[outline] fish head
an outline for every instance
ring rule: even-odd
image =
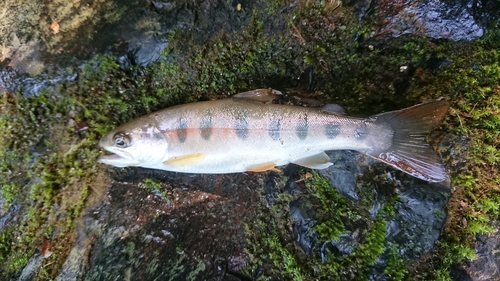
[[[139,124],[141,120],[137,120],[119,127],[111,131],[100,140],[99,146],[108,152],[114,153],[110,155],[102,155],[98,158],[98,162],[117,167],[139,166],[144,167],[151,167],[159,164],[168,159],[168,143],[162,133],[155,125],[148,123]]]

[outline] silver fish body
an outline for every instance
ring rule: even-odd
[[[440,123],[448,107],[446,101],[437,101],[397,111],[385,113],[363,119],[345,116],[334,107],[326,106],[322,109],[272,104],[266,102],[275,98],[273,90],[256,90],[239,94],[230,99],[194,103],[167,108],[136,119],[113,130],[100,141],[100,146],[115,155],[101,155],[99,162],[119,167],[134,166],[188,173],[231,173],[251,171],[257,172],[272,169],[278,166],[294,163],[307,167],[318,169],[326,168],[332,164],[324,151],[346,149],[359,151],[424,180],[437,182],[445,180],[446,173],[437,156],[425,142],[425,137],[431,129]]]

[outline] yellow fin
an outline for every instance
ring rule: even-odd
[[[281,172],[282,171],[276,168],[275,169],[276,164],[271,162],[272,163],[267,163],[255,165],[251,166],[247,168],[247,171],[252,172],[261,172],[269,170],[272,170],[277,172]]]
[[[165,161],[164,160],[164,164],[176,167],[180,167],[193,166],[200,163],[205,157],[206,156],[202,153],[193,153],[195,154],[191,154],[173,157]]]

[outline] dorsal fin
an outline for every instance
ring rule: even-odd
[[[345,109],[345,108],[340,105],[336,104],[327,104],[322,107],[322,111],[329,114],[338,115],[346,115],[347,113]]]
[[[283,94],[279,91],[270,88],[268,89],[258,89],[250,91],[239,93],[233,96],[234,99],[240,101],[247,101],[265,104],[271,102],[279,96]]]

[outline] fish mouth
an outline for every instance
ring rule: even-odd
[[[130,154],[124,151],[111,151],[105,148],[102,148],[108,152],[110,153],[108,154],[104,154],[99,156],[97,160],[100,164],[101,163],[117,167],[119,167],[136,166],[138,164],[137,160],[133,159]]]
[[[110,161],[114,161],[122,159],[126,159],[121,156],[117,154],[108,154],[104,155],[100,155],[97,160],[97,161],[101,163],[105,163]]]

